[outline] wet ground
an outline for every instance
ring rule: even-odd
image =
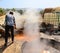
[[[11,43],[11,39],[9,39],[8,44],[8,46],[6,47],[2,46],[4,45],[4,39],[2,38],[0,38],[0,53],[25,53],[23,52],[25,48],[26,49],[28,50],[29,45],[27,45],[28,44],[30,44],[27,42],[33,40],[31,39],[30,39],[26,36],[23,34],[18,34],[15,36],[15,40],[13,44]],[[47,43],[45,50],[50,51],[52,53],[60,53],[60,42],[59,42],[52,40],[40,38],[40,43],[44,42]],[[26,45],[28,46],[26,48]],[[34,39],[34,38],[33,37],[33,39]],[[44,45],[45,45],[45,44],[44,43]],[[44,50],[43,49],[43,51],[44,51]]]

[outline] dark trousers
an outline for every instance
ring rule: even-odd
[[[5,28],[5,42],[7,45],[9,35],[11,35],[11,38],[13,42],[14,40],[14,28],[15,27],[6,25]],[[9,33],[10,31],[11,33],[12,34]]]

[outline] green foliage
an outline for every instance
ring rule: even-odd
[[[1,8],[0,9],[0,16],[5,15],[9,10],[10,12],[10,10],[14,12],[15,11],[19,12],[21,15],[26,11],[24,9],[20,9],[12,8],[13,9],[9,8],[11,9],[7,8],[5,9]]]
[[[43,14],[44,12],[44,10],[42,10],[41,9],[40,14]]]
[[[18,10],[18,12],[22,15],[24,13],[23,10]]]
[[[13,11],[16,11],[16,9],[14,8],[10,9]]]
[[[2,8],[0,8],[0,16],[4,15],[5,14],[5,10]]]
[[[7,12],[11,9],[5,9],[6,13]]]
[[[44,10],[41,10],[40,13],[43,18],[44,16]]]

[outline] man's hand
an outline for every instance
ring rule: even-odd
[[[16,24],[14,24],[14,29],[16,29]]]

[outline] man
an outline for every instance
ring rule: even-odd
[[[9,12],[9,13],[10,14],[6,15],[5,20],[5,46],[7,46],[8,39],[9,33],[10,31],[11,33],[10,36],[11,34],[12,44],[14,41],[14,27],[16,26],[15,21],[15,17],[13,16],[13,12]]]

